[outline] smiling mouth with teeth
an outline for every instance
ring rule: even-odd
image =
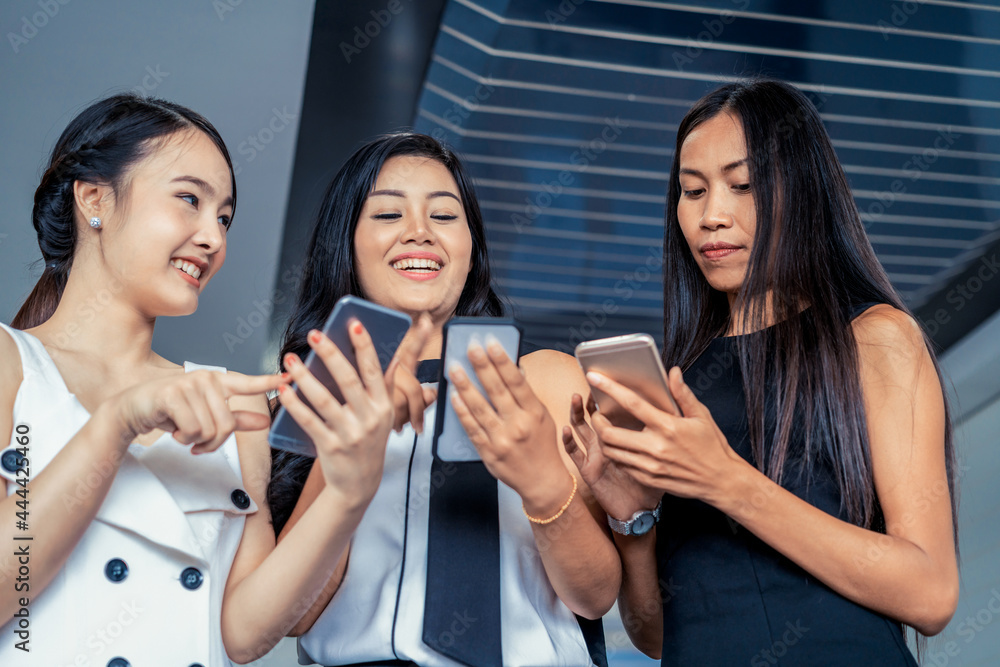
[[[186,273],[197,281],[200,277],[201,271],[195,264],[179,259],[173,259],[170,263],[172,266]]]
[[[427,273],[440,271],[443,265],[431,259],[411,258],[406,258],[393,263],[392,267],[397,270],[413,271],[419,273]]]

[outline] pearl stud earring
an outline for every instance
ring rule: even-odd
[[[92,217],[89,222],[90,226],[95,229],[101,228],[102,224],[102,220],[98,217]]]

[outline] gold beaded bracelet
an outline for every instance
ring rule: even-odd
[[[573,482],[573,488],[569,497],[555,515],[545,519],[539,519],[530,515],[524,507],[523,502],[522,503],[522,510],[530,522],[541,525],[546,525],[553,522],[563,515],[570,505],[577,491],[578,483],[575,475],[570,474]]]

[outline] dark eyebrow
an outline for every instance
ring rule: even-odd
[[[746,157],[726,165],[722,169],[723,173],[726,173],[741,166],[746,165],[747,161]]]
[[[216,192],[215,188],[205,181],[195,176],[185,175],[174,178],[170,183],[181,182],[187,182],[205,191],[209,198],[213,198],[216,196]],[[233,201],[232,197],[228,196],[222,203],[222,206],[231,206]]]
[[[391,196],[405,198],[406,196],[402,191],[396,190],[380,190],[372,192],[369,196]],[[460,199],[453,193],[446,191],[434,191],[427,194],[427,199],[444,196],[453,198],[460,203]]]
[[[428,194],[427,199],[438,197],[452,197],[461,204],[460,199],[454,194],[448,191],[436,191]]]
[[[746,164],[748,159],[744,158],[728,164],[722,167],[722,172],[726,173]],[[688,168],[681,168],[678,174],[688,174],[703,178],[705,177],[700,171]]]

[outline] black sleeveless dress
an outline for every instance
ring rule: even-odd
[[[899,624],[836,593],[721,512],[700,501],[666,496],[657,533],[657,560],[663,596],[663,666],[742,665],[761,667],[772,665],[916,666]],[[710,411],[732,448],[748,461],[753,462],[749,439],[745,399],[735,337],[716,338],[685,374],[685,380]],[[833,516],[847,520],[830,466],[820,463],[807,480],[786,475],[783,487]],[[853,317],[874,304],[864,304],[851,309]],[[788,458],[794,456],[794,433]],[[770,335],[767,329],[750,335]]]

